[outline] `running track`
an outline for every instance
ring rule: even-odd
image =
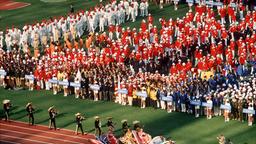
[[[12,10],[25,7],[30,5],[30,3],[20,2],[16,2],[12,0],[0,0],[0,11],[3,10]]]
[[[70,130],[63,129],[57,130],[52,130],[48,129],[48,127],[40,125],[33,126],[29,126],[28,124],[21,122],[14,121],[8,122],[6,122],[2,120],[0,120],[0,143],[3,144],[55,144],[102,144],[96,140],[95,141],[95,136],[91,134],[81,135],[75,135],[75,132]]]

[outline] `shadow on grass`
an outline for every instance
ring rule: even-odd
[[[59,124],[59,127],[64,128],[68,126],[76,123],[76,121],[74,120],[67,122],[64,124]]]
[[[201,119],[206,119],[203,117],[197,118],[197,119],[192,116],[194,115],[190,115],[181,113],[171,113],[173,114],[168,114],[155,120],[144,124],[147,126],[144,128],[145,132],[150,133],[152,136],[163,135],[167,137],[169,137],[170,132],[172,131],[176,131],[176,130],[181,128],[187,125],[190,125]],[[158,128],[159,129],[154,129],[154,128]]]

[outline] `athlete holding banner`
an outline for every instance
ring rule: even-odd
[[[196,95],[195,102],[199,103],[199,104],[196,104],[195,107],[195,117],[198,118],[200,114],[200,104],[201,103],[200,98],[201,97],[197,96]]]
[[[147,96],[142,96],[141,99],[141,108],[145,108],[146,106],[146,100]],[[141,93],[148,95],[146,93],[146,87],[144,86],[142,86],[141,91]]]
[[[254,119],[253,114],[252,113],[248,113],[248,126],[252,126]],[[253,103],[249,103],[248,111],[249,110],[254,110]]]
[[[29,83],[28,82],[29,87],[29,91],[33,91],[34,87],[34,79],[28,79]],[[30,77],[32,74],[32,72],[30,72]]]
[[[75,98],[79,98],[80,97],[81,89],[80,87],[75,87]],[[75,81],[74,82],[78,84],[79,82],[80,84],[79,78],[75,78]]]
[[[58,92],[58,87],[56,74],[53,74],[52,80],[56,82],[52,83],[53,91],[53,95],[56,95]]]
[[[64,91],[64,97],[67,97],[69,93],[68,85],[64,85],[63,87]],[[68,82],[68,75],[66,72],[64,75],[63,82],[69,83]]]
[[[121,103],[122,105],[126,105],[127,103],[127,93],[121,93]],[[125,90],[124,89],[126,90],[126,85],[124,81],[121,82],[121,87],[120,85],[121,89]]]
[[[230,118],[229,117],[231,110],[227,109],[225,109],[224,112],[224,116],[225,122],[229,122]],[[231,106],[229,102],[229,99],[226,99],[225,101],[225,105],[232,107]]]
[[[0,77],[0,86],[5,86],[4,80],[6,73],[2,66],[0,68],[0,74],[1,72]]]
[[[209,107],[208,105],[207,110],[207,119],[211,119],[212,117],[212,107]],[[207,99],[207,104],[212,105],[213,103],[211,98],[210,95]]]

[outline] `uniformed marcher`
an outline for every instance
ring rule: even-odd
[[[35,110],[32,105],[32,103],[28,103],[26,106],[27,115],[29,120],[28,121],[29,126],[30,124],[33,125],[34,125],[34,114]]]
[[[101,136],[102,131],[101,130],[101,126],[100,117],[99,116],[95,116],[95,135]]]
[[[136,130],[141,128],[140,123],[140,121],[136,121],[138,120],[134,121],[133,122],[134,128],[132,129]]]
[[[108,118],[107,125],[109,131],[114,131],[114,124],[112,120],[112,117],[108,117],[107,120]]]
[[[82,122],[85,118],[83,116],[82,117],[80,113],[76,113],[78,114],[75,114],[76,118],[76,128],[75,133],[77,136],[78,132],[79,127],[83,136],[84,135],[83,126],[82,127]]]
[[[125,119],[121,121],[122,125],[123,134],[125,135],[127,132],[129,128],[128,124],[126,119]]]
[[[57,112],[55,108],[53,107],[55,106],[51,106],[48,110],[49,114],[49,118],[50,116],[49,121],[49,129],[52,129],[52,125],[56,131],[57,127],[56,129],[56,123],[55,118],[57,114]]]
[[[248,126],[252,126],[254,120],[253,115],[254,114],[248,114]],[[250,110],[254,110],[253,105],[253,103],[249,103],[249,105],[248,109]]]
[[[3,108],[5,115],[5,121],[9,121],[9,113],[11,106],[10,100],[6,100],[8,99],[4,100],[3,101]]]

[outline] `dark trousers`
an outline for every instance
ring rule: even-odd
[[[28,121],[29,125],[31,122],[31,125],[34,125],[34,115],[33,114],[30,114],[28,115],[29,119],[29,123]]]
[[[55,131],[56,129],[56,123],[55,118],[51,118],[50,121],[49,129],[50,128],[52,127],[53,124]]]
[[[82,124],[77,124],[76,127],[76,134],[80,128],[82,134],[84,134],[84,133],[83,129]]]
[[[8,121],[9,119],[9,110],[6,110],[5,113],[5,121]]]
[[[138,99],[137,98],[133,98],[132,105],[134,106],[138,106]]]
[[[95,134],[97,135],[98,133],[98,137],[99,135],[100,137],[102,132],[100,127],[96,127],[95,130]]]
[[[151,106],[156,109],[157,107],[157,100],[154,100],[150,99],[150,106]]]

